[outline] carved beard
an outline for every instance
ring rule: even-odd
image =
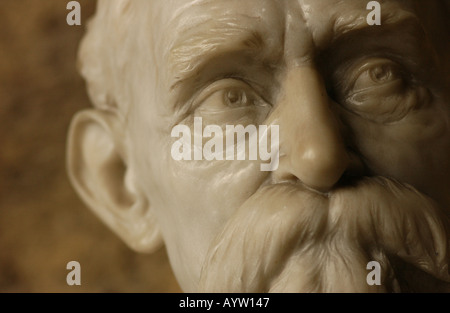
[[[202,271],[199,286],[200,292],[363,292],[450,291],[449,256],[449,220],[437,204],[410,186],[384,178],[364,178],[354,185],[340,188],[325,196],[288,184],[263,186],[240,207],[210,247]],[[369,286],[366,279],[370,271],[365,268],[370,261],[378,261],[381,266],[381,285]]]

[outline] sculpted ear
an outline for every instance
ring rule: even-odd
[[[155,218],[150,207],[150,201],[140,189],[135,178],[135,171],[127,154],[124,128],[117,116],[113,113],[93,109],[80,112],[73,118],[70,128],[68,142],[67,167],[70,180],[77,192],[84,201],[94,212],[103,221],[133,249],[140,252],[153,252],[162,245],[162,238]]]

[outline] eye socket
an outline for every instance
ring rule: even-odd
[[[411,79],[404,68],[399,64],[388,58],[369,58],[355,64],[345,65],[333,74],[334,87],[331,94],[335,96],[335,100],[345,107],[349,111],[369,120],[380,123],[388,123],[398,121],[405,117],[409,112],[418,107],[426,101],[426,88],[415,85],[411,83]]]

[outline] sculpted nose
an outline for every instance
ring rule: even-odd
[[[311,67],[302,67],[290,71],[287,75],[283,88],[284,92],[279,103],[277,117],[280,122],[280,164],[275,176],[280,180],[298,179],[304,184],[314,189],[324,192],[328,191],[338,182],[350,163],[349,156],[339,128],[339,123],[330,108],[330,102],[318,71]]]

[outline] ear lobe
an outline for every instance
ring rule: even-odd
[[[69,132],[67,152],[67,170],[72,184],[79,195],[101,220],[105,223],[134,250],[141,252],[153,252],[162,245],[162,238],[149,202],[145,194],[139,191],[133,168],[128,160],[124,139],[124,131],[120,121],[114,113],[92,109],[80,112],[73,118]]]

